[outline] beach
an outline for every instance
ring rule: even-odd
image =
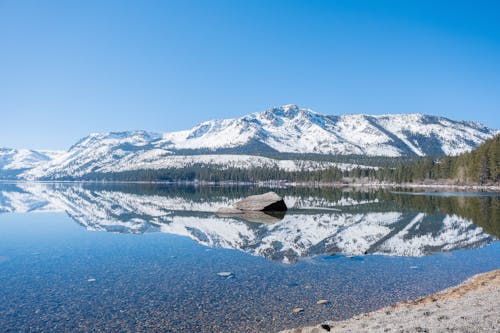
[[[400,303],[372,312],[356,316],[348,320],[331,322],[327,321],[316,326],[299,328],[282,331],[282,333],[310,333],[333,332],[500,332],[500,269],[476,275],[457,286],[449,288],[437,293],[414,301]]]

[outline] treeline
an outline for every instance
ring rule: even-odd
[[[461,184],[479,184],[481,185],[499,183],[500,179],[500,135],[498,135],[486,141],[473,151],[452,157],[444,157],[436,159],[427,157],[419,159],[413,162],[399,164],[396,168],[389,170],[385,169],[379,173],[382,180],[388,180],[400,183],[430,180],[446,180]]]
[[[349,173],[336,168],[330,168],[326,170],[310,171],[306,170],[298,171],[287,171],[276,168],[264,168],[260,167],[246,168],[228,168],[222,169],[210,167],[204,164],[195,164],[181,168],[174,168],[137,170],[109,173],[89,173],[77,179],[79,180],[94,181],[123,181],[166,182],[212,182],[216,183],[221,182],[253,182],[271,181],[304,182],[314,181],[319,182],[331,182],[342,181],[343,177],[348,177]],[[61,180],[78,180],[71,178],[58,179]],[[360,170],[361,173],[366,174],[365,170]]]

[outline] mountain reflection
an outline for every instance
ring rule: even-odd
[[[290,263],[300,258],[323,254],[342,253],[350,255],[377,254],[405,256],[421,256],[437,252],[466,248],[482,247],[494,241],[499,235],[500,196],[450,196],[410,195],[385,191],[348,191],[340,189],[308,189],[292,188],[275,190],[284,196],[290,209],[285,215],[275,216],[259,212],[234,215],[218,215],[214,213],[218,208],[231,206],[238,200],[248,195],[266,191],[266,189],[246,187],[184,187],[141,185],[21,184],[0,184],[0,212],[65,212],[74,220],[88,230],[127,233],[164,232],[188,237],[205,246],[235,249],[274,260]]]

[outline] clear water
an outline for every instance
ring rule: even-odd
[[[216,332],[221,331],[268,332],[334,319],[342,319],[396,302],[416,298],[458,283],[472,275],[500,267],[500,243],[496,241],[500,233],[500,195],[438,195],[426,193],[417,196],[402,192],[329,189],[273,189],[285,198],[291,209],[283,216],[258,215],[241,217],[219,216],[213,213],[219,207],[228,206],[246,195],[266,192],[265,188],[245,187],[184,187],[140,185],[0,184],[0,332],[34,331],[57,332],[79,331]],[[305,308],[302,313],[293,314],[295,307]],[[219,272],[232,272],[229,277],[218,276]],[[319,299],[326,299],[330,303],[317,305]]]

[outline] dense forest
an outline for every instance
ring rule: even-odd
[[[150,182],[154,181],[165,182],[191,182],[195,181],[206,182],[250,182],[271,181],[306,182],[310,181],[325,182],[332,182],[341,181],[345,177],[349,177],[350,172],[344,172],[337,168],[330,168],[325,170],[315,171],[310,171],[306,170],[293,172],[277,169],[257,167],[251,168],[226,168],[222,169],[210,167],[203,164],[195,164],[182,168],[151,169],[145,170],[136,170],[111,173],[96,173],[86,174],[77,180],[98,181],[141,181]],[[356,174],[368,175],[367,170],[361,169],[356,169]],[[75,180],[71,178],[59,179],[62,180]]]
[[[447,180],[457,184],[481,184],[479,185],[498,183],[500,180],[500,135],[498,135],[486,141],[473,151],[456,156],[437,158],[422,158],[412,162],[399,164],[396,168],[392,169],[384,168],[379,174],[379,179],[399,182],[410,182],[430,180]]]
[[[375,168],[355,168],[351,170],[342,170],[335,167],[323,170],[313,171],[308,170],[292,171],[259,167],[251,168],[228,168],[220,169],[201,164],[195,164],[181,168],[156,169],[127,171],[114,173],[92,173],[84,176],[78,180],[99,181],[115,181],[176,182],[180,181],[195,182],[259,182],[266,181],[299,182],[349,183],[362,181],[375,182],[405,183],[418,182],[441,182],[449,184],[497,184],[500,180],[500,134],[493,138],[486,141],[476,149],[470,152],[451,157],[429,157],[406,159],[395,159],[399,162],[393,166],[386,166]],[[64,180],[75,180],[69,178]]]

